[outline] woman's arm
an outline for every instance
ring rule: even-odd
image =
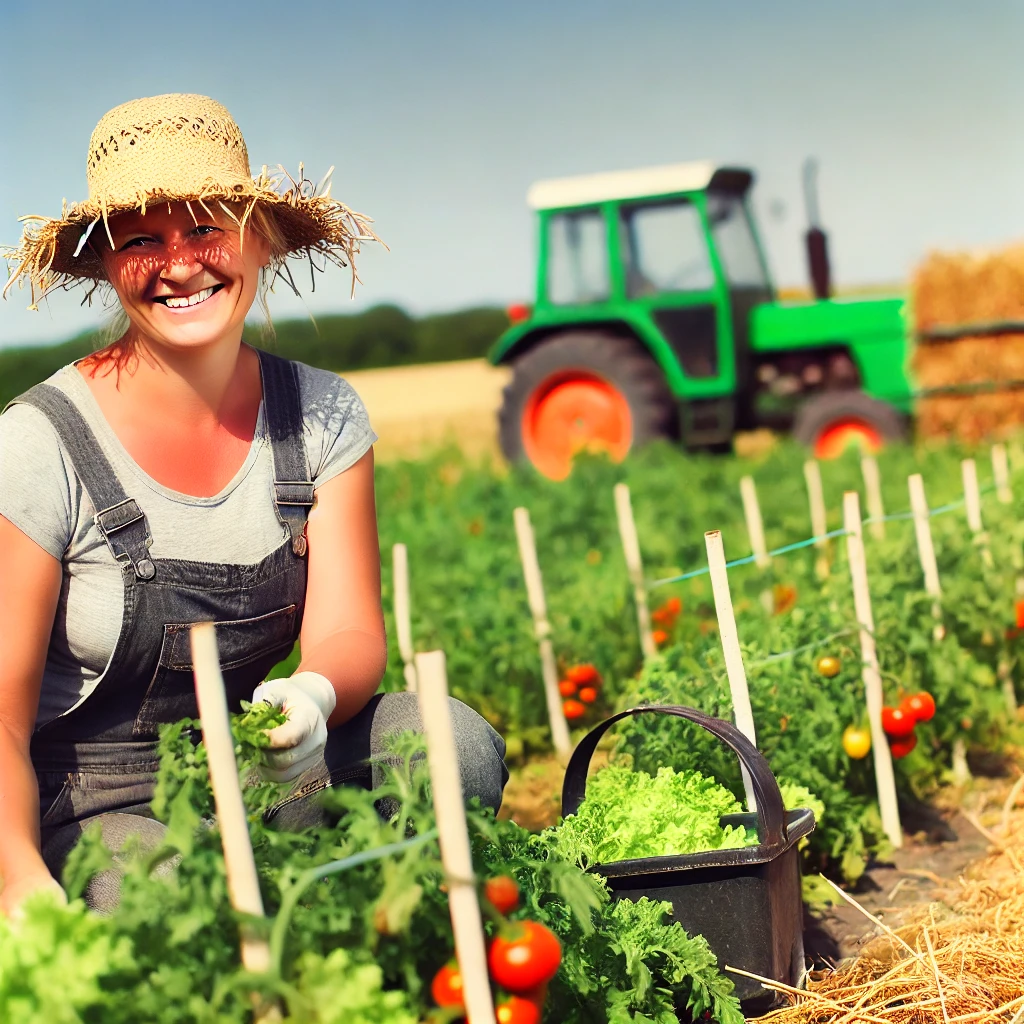
[[[38,788],[29,750],[37,712],[42,676],[62,580],[61,563],[0,515],[0,871],[4,884],[0,899],[0,909],[8,913],[30,890],[52,882],[40,854]]]
[[[333,684],[338,702],[328,721],[329,728],[346,721],[360,711],[377,689],[384,674],[387,653],[380,589],[380,558],[374,494],[374,464],[372,447],[358,462],[317,489],[315,505],[309,517],[307,528],[309,560],[305,611],[300,640],[302,659],[296,672],[311,671],[323,675]]]

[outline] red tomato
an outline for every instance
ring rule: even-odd
[[[1024,599],[1018,599],[1015,603],[1015,613],[1016,627],[1019,629],[1024,629]]]
[[[560,695],[564,698],[574,697],[577,692],[577,684],[567,679],[559,682],[559,689]]]
[[[495,1017],[498,1024],[539,1024],[541,1017],[540,1009],[531,1001],[517,996],[511,996],[496,1006]]]
[[[896,740],[890,741],[890,751],[894,759],[901,759],[907,756],[917,745],[917,737],[912,732],[909,736]]]
[[[902,703],[901,708],[913,716],[916,722],[928,722],[934,717],[936,707],[934,699],[927,691],[907,696]]]
[[[484,887],[484,895],[499,913],[506,915],[516,908],[519,903],[519,889],[517,884],[509,875],[501,875],[486,881]]]
[[[669,634],[664,630],[660,629],[652,630],[652,639],[657,646],[662,646],[669,640]]]
[[[563,712],[567,721],[572,721],[580,719],[586,713],[586,708],[584,704],[577,700],[573,699],[563,700]]]
[[[434,977],[431,987],[431,992],[435,1002],[439,1006],[447,1006],[460,1007],[464,1006],[464,999],[462,978],[456,961],[452,960],[441,968]]]
[[[902,708],[894,708],[887,706],[882,708],[882,726],[886,735],[894,739],[905,739],[913,734],[916,721],[913,715]]]
[[[591,684],[600,679],[599,674],[595,666],[589,663],[586,663],[570,667],[565,674],[565,678],[579,685]]]
[[[659,625],[668,626],[672,626],[681,612],[682,608],[681,599],[678,597],[671,597],[652,612],[652,620]]]
[[[598,695],[597,690],[592,687],[582,687],[579,692],[579,700],[585,704],[591,704],[596,702]]]
[[[488,953],[488,963],[491,977],[498,986],[514,994],[527,994],[555,976],[561,961],[561,946],[557,937],[542,924],[529,920],[515,923],[510,929],[493,940]]]

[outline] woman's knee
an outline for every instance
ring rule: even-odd
[[[458,756],[464,799],[478,797],[482,805],[496,810],[500,806],[502,793],[509,774],[504,763],[505,743],[501,736],[475,711],[459,700],[449,697],[449,706]],[[424,732],[417,697],[414,693],[390,693],[383,696],[375,711],[370,742],[372,756],[387,755],[391,747],[389,738],[407,731]]]

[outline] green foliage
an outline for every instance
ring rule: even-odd
[[[757,844],[757,831],[720,823],[721,816],[742,811],[740,805],[730,791],[698,771],[676,771],[662,766],[654,776],[622,766],[611,765],[601,770],[588,781],[587,795],[575,814],[567,816],[553,832],[557,849],[569,860],[586,866],[639,857],[688,854],[712,850],[734,849]]]
[[[505,471],[469,463],[454,451],[423,461],[381,465],[377,475],[382,551],[399,541],[408,545],[415,646],[445,649],[452,693],[478,710],[506,737],[513,760],[550,747],[538,654],[518,556],[511,511],[522,504],[531,512],[557,656],[562,665],[591,660],[605,677],[600,699],[582,722],[588,728],[613,711],[639,703],[680,703],[729,718],[732,710],[708,576],[650,590],[652,603],[677,594],[684,608],[660,659],[642,668],[631,590],[619,539],[611,490],[621,480],[630,486],[647,578],[655,579],[706,566],[704,530],[721,528],[730,559],[750,553],[739,495],[739,477],[750,473],[757,484],[770,548],[805,538],[810,532],[802,467],[806,451],[783,443],[759,461],[688,455],[668,445],[649,445],[620,466],[595,458],[580,458],[569,481],[552,482],[519,465]],[[808,866],[855,879],[886,845],[875,798],[872,758],[851,762],[840,745],[844,727],[866,720],[859,644],[843,538],[820,550],[811,548],[777,557],[766,572],[751,564],[730,571],[730,581],[752,697],[758,742],[778,776],[808,788],[826,807],[805,854]],[[912,522],[889,521],[884,541],[865,535],[877,644],[887,702],[926,688],[938,703],[934,721],[918,727],[918,749],[894,766],[902,797],[926,798],[949,771],[954,740],[993,753],[1014,736],[1001,681],[1007,675],[1021,700],[1020,640],[1011,633],[1015,578],[1024,571],[1024,474],[1013,477],[1014,505],[1002,506],[988,493],[982,502],[994,566],[987,567],[959,509],[931,519],[943,589],[944,640],[933,640],[932,601],[925,593]],[[637,754],[636,768],[653,773],[661,766],[702,771],[742,794],[737,764],[725,747],[681,721],[647,718],[616,727],[625,751]],[[885,505],[893,513],[907,509],[906,475],[922,472],[933,507],[962,497],[959,459],[977,453],[984,486],[988,451],[896,446],[879,455]],[[842,494],[863,487],[859,461],[853,454],[822,465],[829,530],[841,527]],[[795,589],[796,606],[782,615],[766,614],[760,596],[777,584]],[[405,688],[397,648],[392,638],[386,688]],[[815,670],[822,654],[838,655],[843,671],[830,681]],[[392,608],[391,561],[384,557],[384,609]]]

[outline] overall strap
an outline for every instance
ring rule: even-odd
[[[145,516],[135,499],[128,497],[88,424],[78,409],[63,391],[46,383],[36,385],[10,403],[30,405],[44,414],[56,431],[61,442],[69,453],[75,471],[96,510],[94,521],[115,559],[122,563],[130,563],[137,577],[141,579],[152,579],[156,571],[149,554],[152,539]]]
[[[274,465],[274,501],[278,518],[289,531],[293,552],[301,558],[307,549],[304,527],[315,497],[303,435],[303,420],[297,371],[293,362],[257,349],[261,365],[265,416],[271,443]]]

